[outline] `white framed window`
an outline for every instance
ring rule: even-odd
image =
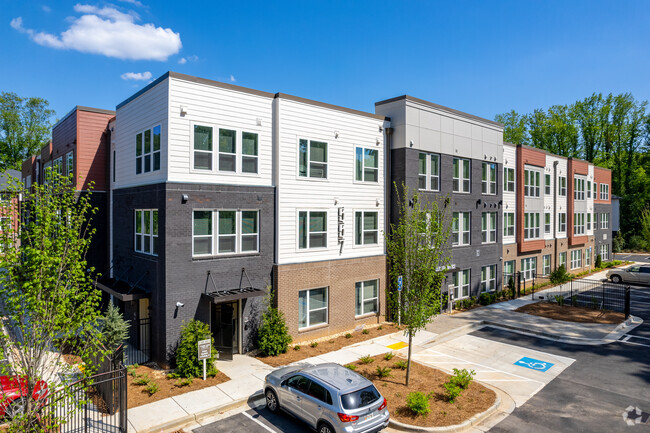
[[[211,172],[257,174],[259,169],[259,133],[243,131],[234,129],[218,128],[208,125],[192,124],[192,170],[203,170]],[[218,138],[218,146],[215,153],[214,138],[216,134]],[[237,144],[241,140],[241,147]]]
[[[496,290],[496,263],[495,265],[483,266],[481,269],[481,292],[490,292]]]
[[[601,260],[606,261],[610,260],[609,259],[609,246],[608,244],[604,244],[600,246],[600,248]]]
[[[224,255],[252,253],[259,251],[259,210],[215,210],[209,209],[207,210],[193,210],[193,256],[201,256]]]
[[[470,193],[471,179],[471,171],[470,160],[458,158],[453,158],[453,169],[452,186],[453,192],[462,193]]]
[[[298,249],[310,249],[327,248],[327,211],[299,211],[298,216]]]
[[[586,229],[587,231],[591,231],[591,218],[592,214],[588,212],[587,214],[586,212]]]
[[[559,176],[561,177],[558,177],[558,188],[559,186],[558,192],[559,190],[558,195],[561,196],[566,196],[567,194],[567,184],[566,182],[567,178],[563,176]]]
[[[532,280],[536,273],[536,257],[530,257],[528,258],[521,259],[521,276],[526,280]]]
[[[419,153],[418,176],[418,188],[423,190],[440,191],[440,155],[422,152]]]
[[[379,178],[378,168],[379,160],[379,153],[377,149],[371,149],[360,147],[355,147],[355,180],[361,182],[378,182]]]
[[[536,170],[524,169],[524,196],[529,197],[540,197],[540,179],[541,173]]]
[[[454,288],[454,300],[459,299],[465,298],[469,297],[470,291],[470,283],[471,269],[465,269],[453,273],[452,281]]]
[[[459,246],[470,245],[471,240],[470,236],[471,224],[471,212],[453,212],[452,233],[452,245]]]
[[[599,222],[598,217],[598,213],[594,212],[593,215],[593,229],[596,230],[598,229],[598,224]]]
[[[134,224],[135,228],[134,233],[135,233],[134,248],[136,252],[152,255],[158,255],[158,209],[139,209],[135,211],[135,219]]]
[[[565,252],[561,252],[560,254],[559,252],[558,263],[558,267],[561,266],[565,266],[566,269],[567,259],[567,253]]]
[[[571,253],[571,269],[577,269],[582,267],[582,250],[578,249],[580,250],[572,250]]]
[[[497,239],[497,212],[482,212],[482,243],[495,243]]]
[[[300,139],[299,142],[299,164],[298,171],[299,177],[305,177],[317,179],[328,179],[328,143],[314,140]]]
[[[600,200],[608,200],[609,198],[609,184],[601,183],[600,186]]]
[[[355,245],[374,245],[378,244],[379,235],[378,228],[378,212],[374,211],[355,211]]]
[[[136,174],[146,173],[148,172],[160,170],[160,164],[161,126],[158,125],[140,132],[136,134],[135,152],[136,156]]]
[[[497,190],[496,188],[497,182],[497,167],[496,163],[482,162],[482,194],[495,195]]]
[[[584,235],[585,233],[585,213],[574,213],[574,224],[573,231],[574,235]]]
[[[379,281],[375,279],[375,280],[364,281],[355,283],[355,315],[359,316],[367,314],[376,313],[379,311],[379,299],[378,295],[379,289]]]
[[[60,174],[58,175],[63,174],[63,157],[57,157],[53,162],[52,171],[55,173]]]
[[[299,325],[299,329],[303,329],[322,324],[328,323],[328,288],[326,287],[299,291]]]
[[[600,214],[601,220],[600,228],[603,229],[608,229],[609,227],[609,218],[610,214],[608,213],[602,213]]]
[[[558,213],[558,232],[566,232],[566,213]]]
[[[237,172],[237,131],[235,130],[219,128],[218,155],[218,171],[225,172]]]
[[[586,192],[587,199],[590,199],[592,194],[592,183],[591,181],[587,181]]]
[[[545,174],[545,195],[551,195],[551,175],[549,174]]]
[[[585,200],[585,179],[576,177],[574,179],[574,199],[577,200]]]
[[[515,235],[515,214],[512,212],[504,212],[504,237],[513,236]]]
[[[591,264],[592,248],[590,247],[585,249],[585,266],[590,266]]]
[[[544,233],[547,234],[551,233],[551,213],[547,212],[545,212],[544,215]]]
[[[514,168],[504,168],[504,191],[511,192],[515,192],[515,172]]]
[[[540,238],[540,213],[528,212],[524,214],[524,239],[536,239]]]
[[[74,153],[75,152],[71,151],[67,153],[66,152],[65,172],[65,176],[68,177],[74,172]]]
[[[510,277],[514,277],[515,269],[515,263],[514,259],[509,261],[505,261],[504,264],[503,270],[504,274],[504,286],[509,284]]]
[[[542,276],[546,276],[550,275],[551,269],[551,255],[549,254],[550,255],[545,255],[541,258],[543,258],[543,265]]]
[[[213,171],[213,127],[194,124],[193,127],[193,168],[196,170],[204,170]]]
[[[241,167],[242,173],[257,174],[259,169],[259,134],[251,132],[242,131],[242,160]]]

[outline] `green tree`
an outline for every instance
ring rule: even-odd
[[[182,326],[180,342],[176,352],[176,366],[175,373],[181,377],[186,378],[203,377],[203,361],[198,360],[198,341],[206,339],[211,339],[211,356],[207,361],[206,371],[208,376],[215,376],[218,372],[214,364],[216,360],[217,351],[214,346],[214,340],[207,324],[194,319]]]
[[[403,291],[392,290],[388,296],[392,311],[399,313],[402,323],[406,326],[405,333],[409,339],[406,383],[408,387],[410,376],[412,339],[416,332],[424,328],[434,316],[441,311],[440,298],[440,290],[450,259],[449,237],[451,229],[451,219],[448,214],[448,199],[443,203],[420,196],[417,192],[412,193],[404,184],[401,193],[395,183],[398,208],[398,224],[390,224],[389,231],[385,235],[390,278],[392,287],[396,288],[399,275],[403,280]]]
[[[90,204],[90,193],[78,197],[66,182],[48,174],[49,182],[44,185],[35,185],[32,191],[23,190],[22,185],[15,179],[11,180],[8,189],[13,197],[24,194],[25,219],[21,229],[6,225],[0,234],[0,243],[4,249],[0,260],[0,312],[4,319],[8,332],[0,333],[0,356],[8,361],[9,366],[2,366],[3,374],[10,374],[9,367],[16,375],[27,378],[27,395],[31,396],[39,379],[48,381],[50,395],[69,393],[67,382],[53,381],[57,374],[69,372],[70,368],[61,358],[62,349],[73,347],[76,354],[89,361],[96,348],[91,343],[98,338],[99,303],[102,295],[92,284],[94,269],[88,269],[85,257],[94,230],[89,227],[90,220],[95,211]],[[11,430],[18,432],[40,432],[45,430],[38,412],[42,409],[30,397],[17,402],[19,414],[12,421]],[[2,202],[4,216],[18,211],[16,200]],[[89,364],[83,373],[90,374],[93,366]]]
[[[266,311],[264,312],[261,325],[258,330],[258,346],[261,352],[265,356],[276,356],[287,351],[288,347],[292,340],[285,319],[284,314],[276,308],[271,305],[272,293],[270,290],[265,301]]]
[[[643,238],[645,245],[643,245],[644,249],[648,250],[650,247],[650,208],[646,208],[642,210],[641,214],[640,225],[640,233]]]
[[[125,320],[118,307],[109,302],[109,304],[106,313],[102,319],[100,328],[101,336],[101,340],[107,349],[113,351],[128,338],[128,332],[131,324]]]
[[[21,169],[22,161],[39,151],[47,143],[50,133],[51,124],[50,120],[54,114],[53,110],[48,109],[49,104],[47,100],[37,97],[23,98],[14,93],[3,91],[0,95],[0,172],[9,169]]]
[[[519,114],[514,110],[509,111],[511,112],[496,115],[494,120],[504,125],[504,134],[503,138],[504,142],[527,145],[529,142],[528,138],[527,117]]]

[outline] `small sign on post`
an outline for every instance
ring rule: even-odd
[[[198,359],[203,361],[203,380],[206,381],[206,367],[207,359],[211,359],[211,339],[202,340],[198,341]]]
[[[403,279],[402,275],[398,275],[398,298],[399,302],[398,309],[398,326],[401,326],[401,306],[402,302],[401,298],[401,294],[403,286]]]

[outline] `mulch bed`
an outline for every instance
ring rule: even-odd
[[[561,306],[555,303],[549,302],[538,302],[520,307],[514,311],[563,321],[583,323],[616,324],[622,323],[625,319],[625,314],[606,310],[599,310],[578,306]]]
[[[350,332],[351,337],[347,338],[344,336],[335,337],[329,340],[321,341],[314,347],[309,344],[298,344],[299,350],[295,350],[294,347],[290,347],[286,353],[275,356],[264,356],[258,355],[257,359],[271,366],[275,367],[287,365],[291,363],[337,350],[347,346],[385,335],[397,332],[401,329],[396,324],[390,323],[385,323],[378,327],[366,328],[369,332],[365,334],[361,331]]]
[[[373,358],[373,363],[364,364],[360,361],[353,362],[357,372],[371,380],[386,399],[391,418],[403,423],[424,427],[435,427],[457,425],[477,414],[485,411],[493,405],[496,400],[496,395],[493,391],[474,381],[461,394],[453,404],[447,401],[443,385],[451,376],[441,371],[415,362],[411,362],[411,371],[410,384],[408,388],[404,385],[405,381],[406,371],[394,367],[396,362],[403,359],[396,356],[389,360],[385,360],[384,355],[378,355]],[[433,395],[429,400],[429,405],[431,412],[425,416],[415,415],[406,405],[406,400],[409,393],[417,391]],[[377,367],[387,367],[392,369],[388,378],[381,378],[376,374]]]

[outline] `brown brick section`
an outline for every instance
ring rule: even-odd
[[[526,252],[539,250],[544,247],[544,240],[536,240],[524,241],[524,212],[525,208],[524,203],[525,199],[524,194],[524,173],[525,165],[531,165],[544,168],[546,163],[546,153],[542,150],[533,149],[519,145],[517,149],[516,191],[516,201],[517,205],[516,222],[516,236],[519,252]]]
[[[589,163],[585,161],[568,158],[568,174],[567,181],[568,185],[567,216],[568,224],[567,229],[569,240],[569,244],[573,246],[585,244],[589,241],[586,235],[577,236],[573,234],[575,221],[574,220],[574,214],[575,202],[574,197],[575,183],[575,175],[581,175],[588,176],[588,171]]]
[[[605,168],[594,166],[594,181],[598,183],[598,185],[596,193],[596,197],[594,197],[594,202],[600,204],[611,204],[612,187],[611,182],[611,171]],[[609,185],[609,200],[600,200],[600,183],[605,183]]]
[[[570,247],[567,238],[542,240],[543,246],[537,251],[526,254],[517,253],[517,244],[506,244],[503,248],[503,261],[515,260],[515,272],[521,271],[521,259],[532,257],[536,257],[537,269],[537,274],[542,276],[543,270],[543,255],[551,255],[551,270],[555,270],[559,262],[559,254],[565,252],[567,255],[566,266],[567,272],[574,274],[589,270],[593,268],[596,254],[595,249],[594,235],[585,237],[585,244],[577,247]],[[575,269],[571,269],[571,251],[578,249],[582,250],[582,267]],[[591,262],[589,266],[585,266],[585,249],[592,248]]]
[[[290,332],[296,342],[322,337],[352,330],[361,325],[375,324],[384,321],[386,312],[386,256],[369,257],[274,266],[274,286],[277,291],[276,302],[279,310],[283,312]],[[298,307],[299,291],[308,289],[328,287],[328,324],[314,327],[304,331],[298,331]],[[355,283],[375,279],[379,282],[379,314],[355,318]]]

